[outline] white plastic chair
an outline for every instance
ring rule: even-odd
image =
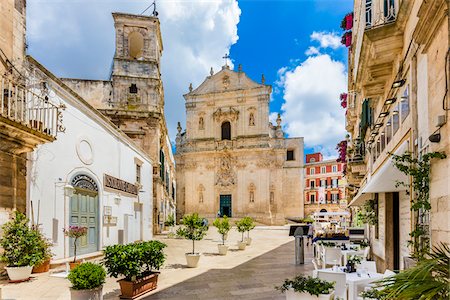
[[[319,269],[315,259],[313,259],[312,262],[315,270],[318,270]]]
[[[331,282],[335,282],[334,291],[335,289],[335,298],[337,298],[347,300],[347,293],[346,274],[344,273],[335,273],[329,272],[317,271],[317,277],[320,279],[325,280]]]
[[[342,266],[342,253],[340,248],[328,247],[324,247],[323,260],[323,268],[326,268],[327,265],[331,265],[335,266],[336,265]]]
[[[366,269],[367,271],[376,273],[377,271],[376,266],[376,262],[374,261],[362,261],[356,266],[358,270],[359,269]]]

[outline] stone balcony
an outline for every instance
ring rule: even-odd
[[[62,116],[61,112],[64,108],[64,105],[57,106],[51,102],[47,96],[42,96],[42,91],[36,88],[29,88],[14,79],[3,76],[0,79],[1,94],[0,97],[0,136],[2,137],[1,150],[18,154],[32,151],[38,144],[55,141],[58,131],[64,131],[62,124]]]

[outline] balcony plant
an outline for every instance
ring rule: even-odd
[[[351,30],[353,26],[353,12],[346,14],[341,22],[341,26],[340,24],[341,29],[347,31],[347,30]]]
[[[246,246],[247,246],[247,242],[244,238],[244,234],[247,230],[247,225],[244,219],[240,219],[235,223],[238,232],[241,233],[241,239],[242,240],[238,241],[238,246],[239,250],[245,250]]]
[[[292,279],[286,279],[282,285],[275,288],[286,294],[286,300],[292,300],[299,299],[304,300],[333,299],[334,293],[333,291],[334,287],[334,282],[329,282],[318,278],[314,278],[307,276],[299,275]]]
[[[63,228],[63,232],[65,236],[70,238],[73,239],[74,251],[74,256],[73,261],[69,263],[70,265],[70,269],[72,269],[81,263],[77,262],[76,259],[77,246],[77,242],[79,238],[87,235],[88,229],[87,227],[81,226],[72,226],[72,225],[67,228]]]
[[[154,241],[139,242],[122,245],[117,245],[107,246],[104,251],[104,258],[102,263],[107,270],[107,274],[115,278],[122,277],[119,282],[123,298],[134,298],[157,288],[157,282],[159,273],[158,271],[165,261],[164,249],[167,245],[159,241]]]
[[[202,220],[197,213],[194,213],[190,215],[185,215],[182,220],[182,226],[177,231],[177,235],[184,238],[192,241],[192,252],[186,254],[187,266],[191,268],[197,267],[200,257],[200,253],[195,253],[195,241],[202,240],[206,234],[208,229],[207,223]]]
[[[345,109],[346,107],[347,109],[347,100],[348,94],[346,93],[341,93],[340,95],[341,107]]]
[[[347,47],[350,47],[352,43],[352,32],[350,31],[348,31],[344,33],[341,39],[341,43]]]
[[[105,283],[106,273],[104,269],[101,265],[95,264],[90,262],[86,262],[79,265],[70,271],[68,278],[72,285],[71,289],[71,300],[96,300],[103,299],[102,290],[103,292],[103,284]]]
[[[33,266],[41,264],[44,260],[44,253],[40,251],[41,237],[37,231],[30,228],[29,221],[24,214],[17,211],[15,211],[11,220],[2,226],[3,235],[0,239],[0,245],[3,249],[3,252],[0,256],[0,260],[6,263],[6,268],[10,280],[18,282],[28,280],[31,274]]]
[[[415,267],[401,271],[397,274],[383,279],[375,284],[381,295],[380,299],[409,299],[413,300],[426,299],[450,299],[450,247],[446,244],[442,243],[432,249],[431,253],[425,255],[423,259],[419,261]]]
[[[228,248],[227,244],[226,246],[225,244],[226,236],[230,230],[231,229],[231,225],[230,224],[227,216],[222,217],[224,218],[218,218],[213,222],[213,226],[215,226],[221,236],[222,242],[221,244],[218,244],[218,250],[220,255],[226,255]]]
[[[250,231],[254,229],[255,227],[255,223],[253,219],[253,218],[247,216],[243,218],[244,222],[246,226],[247,237],[245,240],[247,244],[247,246],[250,246],[252,241],[252,240],[250,237]]]

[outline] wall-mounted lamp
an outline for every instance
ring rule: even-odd
[[[441,136],[439,132],[438,132],[436,133],[435,133],[429,136],[429,141],[435,143],[439,143],[441,138]]]
[[[373,126],[376,128],[378,128],[382,127],[383,123],[378,123]]]
[[[404,85],[406,81],[405,79],[401,79],[401,80],[394,81],[392,87],[393,88],[398,88]]]
[[[387,99],[385,102],[385,105],[389,105],[395,103],[397,99],[397,98],[394,97],[394,98]]]
[[[377,136],[378,134],[378,132],[372,132],[371,135],[373,137]]]
[[[381,112],[379,116],[381,118],[385,117],[389,115],[389,112]]]
[[[393,113],[393,115],[398,115],[399,113],[399,111],[398,110],[394,110]]]

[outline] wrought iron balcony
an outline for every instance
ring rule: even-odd
[[[25,127],[46,135],[52,139],[56,138],[58,131],[64,131],[62,124],[62,116],[61,111],[65,108],[62,105],[58,106],[50,102],[48,96],[38,95],[35,89],[30,89],[19,83],[2,75],[0,85],[1,89],[0,104],[0,116],[15,123],[19,127]]]
[[[366,0],[365,19],[365,26],[366,30],[374,28],[395,22],[397,14],[395,7],[394,0]],[[374,4],[378,3],[379,8]]]

